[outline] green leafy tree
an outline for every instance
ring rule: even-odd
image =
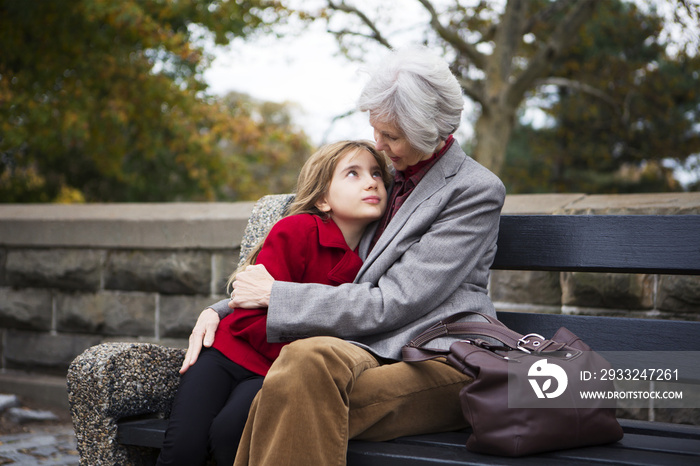
[[[211,60],[203,48],[204,38],[225,45],[233,38],[269,31],[272,25],[284,19],[287,12],[274,0],[229,1],[225,0],[35,0],[0,0],[0,198],[6,202],[95,201],[129,201],[212,200],[227,194],[246,199],[258,194],[235,185],[253,186],[254,167],[266,152],[262,144],[274,142],[268,135],[259,139],[255,156],[226,152],[227,145],[235,145],[247,139],[246,131],[261,132],[261,123],[206,95],[202,73]],[[298,133],[299,146],[306,144],[304,134]]]
[[[576,45],[556,61],[548,91],[538,92],[534,97],[547,115],[547,124],[539,128],[524,126],[516,130],[508,151],[507,161],[502,176],[511,192],[539,192],[543,190],[596,193],[673,191],[681,188],[666,164],[683,165],[690,156],[700,153],[700,92],[700,56],[681,49],[673,56],[669,55],[667,45],[659,41],[663,25],[662,20],[654,12],[644,13],[633,4],[610,0],[599,7],[591,21],[583,27]]]

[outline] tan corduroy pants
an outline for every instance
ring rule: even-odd
[[[431,361],[410,364],[402,362],[381,364],[366,350],[340,339],[331,337],[316,337],[296,341],[285,347],[267,375],[262,388],[253,402],[234,465],[319,466],[345,465],[348,440],[352,438],[380,441],[407,435],[453,430],[466,427],[459,403],[458,392],[469,378],[443,362]]]

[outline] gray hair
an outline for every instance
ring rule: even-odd
[[[445,61],[432,53],[425,47],[414,47],[391,52],[371,74],[370,80],[362,90],[358,103],[359,110],[370,112],[371,116],[395,125],[404,133],[410,145],[423,153],[433,153],[441,140],[445,140],[459,128],[464,103],[461,88]]]

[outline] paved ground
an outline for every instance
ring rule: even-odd
[[[24,465],[28,466],[51,465],[78,465],[79,461],[73,429],[70,424],[31,428],[31,432],[25,432],[0,435],[0,465]]]

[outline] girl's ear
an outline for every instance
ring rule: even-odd
[[[326,197],[325,195],[315,203],[315,207],[320,211],[324,213],[328,213],[331,211],[331,207],[328,202]]]

